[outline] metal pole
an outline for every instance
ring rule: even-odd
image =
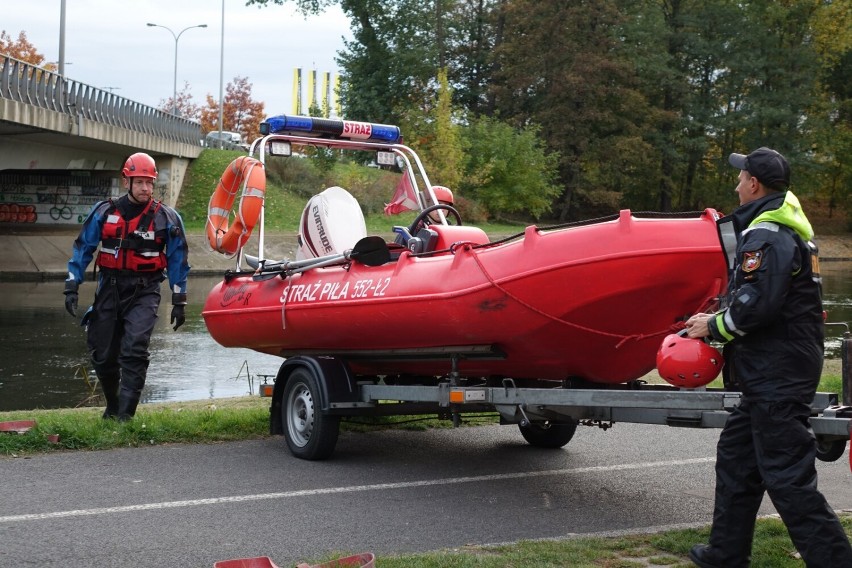
[[[173,101],[172,114],[177,116],[177,105],[176,92],[177,76],[178,54],[178,42],[180,35],[175,38],[174,60],[173,83]]]
[[[852,404],[852,354],[850,352],[852,345],[852,336],[847,330],[842,337],[841,350],[841,403],[848,406]],[[850,461],[850,467],[852,467],[852,461]]]
[[[174,59],[173,93],[173,106],[172,111],[173,115],[177,115],[177,100],[176,95],[178,56],[178,42],[181,35],[187,30],[195,28],[207,28],[206,24],[191,26],[183,29],[176,35],[169,27],[153,23],[147,23],[147,27],[160,27],[170,32],[175,40]]]
[[[222,137],[223,125],[223,86],[224,64],[224,34],[225,12],[225,0],[222,0],[221,23],[220,57],[220,78],[219,101],[219,115],[218,119],[219,127],[219,148],[223,147]]]
[[[66,0],[61,0],[60,15],[60,35],[59,39],[58,70],[59,75],[64,78],[65,74],[65,34],[66,12]]]

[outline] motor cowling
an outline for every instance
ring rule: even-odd
[[[720,373],[724,364],[724,360],[720,352],[715,348],[702,340],[683,337],[677,334],[670,334],[663,341],[657,353],[656,361],[659,374],[665,381],[674,386],[684,388],[696,388],[704,386],[713,381]]]
[[[366,227],[362,211],[355,197],[346,190],[338,186],[333,186],[312,197],[308,202],[301,215],[298,239],[299,248],[296,253],[296,260],[310,259],[340,253],[352,248],[359,240],[367,236]]]

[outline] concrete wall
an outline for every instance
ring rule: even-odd
[[[75,225],[83,222],[94,204],[101,200],[122,195],[126,191],[117,172],[105,170],[10,170],[0,171],[0,224],[29,225]],[[154,197],[172,206],[176,203],[189,160],[180,158],[163,158],[158,163],[159,176],[155,186]]]
[[[176,204],[189,162],[201,153],[202,147],[147,134],[6,99],[0,98],[0,223],[55,224],[77,224],[82,222],[94,201],[123,194],[120,170],[127,156],[138,151],[149,153],[157,163],[159,173],[154,196],[172,206]]]

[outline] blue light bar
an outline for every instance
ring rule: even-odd
[[[401,138],[401,133],[398,126],[354,121],[287,115],[278,115],[267,119],[259,125],[261,134],[290,133],[316,136],[389,143],[397,143]]]

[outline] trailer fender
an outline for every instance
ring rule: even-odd
[[[328,413],[333,402],[355,402],[357,394],[355,378],[345,361],[334,357],[326,356],[294,356],[286,359],[279,369],[274,385],[270,410],[270,434],[283,434],[283,425],[281,419],[281,408],[284,390],[290,374],[297,368],[304,368],[311,372],[317,379],[320,390],[320,398],[318,406],[323,413]]]

